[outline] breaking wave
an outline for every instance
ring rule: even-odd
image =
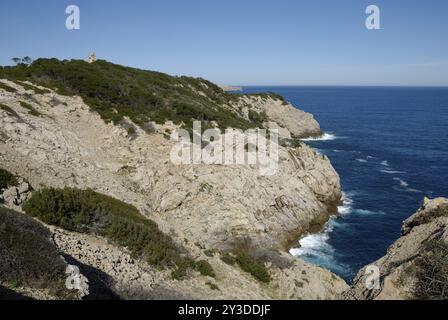
[[[324,133],[322,136],[309,138],[301,139],[303,141],[328,141],[337,139],[338,137],[333,134],[329,133]]]

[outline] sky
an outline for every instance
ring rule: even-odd
[[[444,0],[256,0],[87,0],[0,0],[0,65],[11,65],[11,57],[55,57],[61,59],[86,59],[90,52],[95,52],[98,58],[120,64],[178,75],[198,76],[220,84],[239,85],[387,85],[448,86],[448,1]],[[377,5],[380,9],[381,30],[368,30],[365,26],[367,5]],[[80,8],[81,30],[68,30],[65,25],[67,6],[73,4]]]

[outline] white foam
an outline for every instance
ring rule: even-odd
[[[353,201],[350,197],[349,194],[343,192],[342,195],[342,202],[343,202],[341,206],[338,206],[338,212],[340,215],[344,215],[348,214],[352,212]]]
[[[355,209],[354,212],[355,213],[359,215],[385,215],[386,213],[382,211],[374,211],[362,209]]]
[[[388,174],[401,174],[405,173],[404,171],[390,170],[385,169],[381,169],[380,172]]]
[[[400,178],[396,177],[392,179],[398,182],[399,182],[399,186],[394,187],[395,190],[401,191],[405,191],[415,193],[421,193],[421,191],[416,189],[410,188],[409,189],[409,184],[405,181]]]
[[[324,133],[323,135],[319,137],[315,137],[302,139],[300,140],[304,141],[328,141],[337,139],[338,137],[333,134],[329,133]]]
[[[401,184],[399,185],[403,187],[408,187],[409,185],[408,183],[400,178],[395,177],[394,179],[393,177],[393,180],[397,181]]]
[[[381,164],[382,165],[388,167],[389,167],[389,165],[388,161],[384,160],[386,161],[382,161]]]
[[[363,163],[366,163],[369,162],[365,159],[356,159],[356,161]]]

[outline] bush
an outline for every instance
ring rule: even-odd
[[[249,273],[256,279],[261,282],[265,283],[269,283],[271,280],[269,273],[262,259],[257,258],[246,251],[242,249],[237,249],[233,256],[228,252],[224,252],[221,256],[221,260],[226,263],[233,266],[233,265],[238,264],[242,270]]]
[[[185,275],[188,268],[196,268],[194,261],[186,255],[184,250],[176,246],[170,237],[160,231],[156,223],[142,216],[135,207],[113,198],[90,190],[82,190],[69,188],[61,189],[50,188],[33,193],[32,197],[23,205],[23,209],[27,214],[39,218],[45,223],[61,227],[67,230],[103,236],[110,239],[118,244],[128,248],[133,256],[145,259],[150,264],[159,268],[176,268],[173,277],[181,278]],[[200,270],[208,271],[201,262]]]
[[[18,184],[17,180],[15,176],[9,172],[5,170],[0,168],[0,190],[3,189],[13,186],[15,186]]]
[[[238,263],[242,270],[249,273],[256,279],[264,283],[269,283],[271,280],[269,273],[263,262],[256,259],[252,257],[247,252],[239,251],[236,256],[236,262]]]
[[[58,296],[63,296],[68,294],[65,288],[65,269],[66,265],[59,255],[58,250],[54,244],[50,240],[51,236],[50,231],[36,221],[20,213],[1,207],[0,208],[0,282],[12,288],[20,286],[27,286],[35,288],[44,288],[49,289],[54,294]]]
[[[224,252],[221,256],[221,260],[227,264],[234,266],[236,262],[235,256],[234,258],[230,253],[226,252]]]
[[[414,290],[415,298],[422,300],[448,300],[448,244],[442,240],[432,240],[425,245],[424,253],[416,259],[416,282]]]
[[[134,127],[130,127],[127,129],[127,133],[130,135],[132,135],[136,133],[136,131]]]
[[[195,263],[195,267],[198,272],[205,276],[209,276],[214,278],[216,276],[212,267],[208,262],[204,260],[200,260]]]

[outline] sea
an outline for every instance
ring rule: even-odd
[[[399,238],[402,222],[416,211],[422,203],[425,196],[432,198],[442,196],[448,197],[448,88],[412,87],[243,87],[243,93],[274,92],[283,96],[296,107],[313,114],[325,133],[321,138],[307,139],[307,143],[319,152],[328,156],[340,176],[344,202],[338,209],[339,215],[332,218],[322,232],[305,236],[297,241],[297,246],[289,251],[294,255],[314,264],[327,268],[340,276],[350,283],[361,268],[384,256],[389,246]]]

